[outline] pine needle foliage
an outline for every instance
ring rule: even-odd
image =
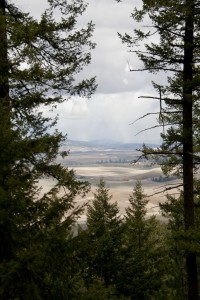
[[[154,216],[148,217],[147,214],[147,208],[148,200],[143,190],[141,182],[137,181],[129,198],[129,205],[126,209],[125,220],[125,234],[123,244],[123,250],[124,262],[122,266],[121,279],[118,283],[117,288],[122,294],[133,299],[150,299],[154,292],[162,288],[162,286],[165,282],[165,275],[164,260],[166,259],[165,242],[165,231],[161,224]]]
[[[116,202],[111,203],[112,196],[109,195],[109,190],[106,186],[105,180],[101,179],[97,189],[96,193],[94,193],[94,199],[88,207],[87,214],[87,224],[88,230],[89,242],[91,249],[91,256],[88,258],[90,259],[89,266],[90,280],[93,276],[97,276],[102,279],[106,288],[110,285],[115,283],[117,274],[119,268],[120,256],[122,233],[122,222],[119,213],[119,209]]]
[[[199,160],[199,93],[200,89],[199,78],[199,67],[200,31],[199,14],[200,4],[198,0],[181,0],[177,1],[169,0],[143,0],[141,8],[135,7],[131,15],[135,21],[144,24],[147,19],[148,23],[142,28],[134,30],[133,36],[126,34],[123,35],[119,34],[123,42],[127,44],[131,52],[136,53],[142,63],[141,68],[134,68],[130,71],[150,72],[152,74],[162,74],[164,81],[152,82],[155,89],[155,95],[141,95],[142,98],[153,99],[159,103],[158,116],[158,125],[163,131],[161,135],[163,143],[156,149],[151,149],[145,146],[142,150],[144,156],[161,156],[161,160],[163,165],[163,170],[166,175],[172,173],[179,176],[183,191],[184,222],[186,241],[191,231],[195,230],[194,197],[194,172],[198,170]],[[193,300],[199,299],[197,271],[196,257],[195,250],[186,254],[186,264],[188,288],[188,299]]]
[[[56,162],[57,155],[67,156],[67,152],[60,153],[60,148],[67,138],[54,129],[58,119],[52,119],[44,114],[45,108],[50,109],[74,95],[89,97],[96,87],[94,78],[90,79],[78,80],[77,74],[90,62],[90,51],[94,46],[90,39],[93,31],[93,24],[89,23],[82,29],[77,27],[77,18],[86,10],[86,4],[82,1],[49,0],[45,11],[36,19],[29,13],[25,13],[11,1],[0,0],[0,7],[0,118],[0,246],[0,299],[75,299],[77,267],[74,261],[74,254],[71,230],[82,209],[75,205],[75,197],[79,194],[84,196],[89,188],[88,184],[77,180],[74,171],[67,168]],[[45,193],[41,190],[40,180],[45,178],[53,181],[52,187]]]

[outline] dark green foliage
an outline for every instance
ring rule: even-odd
[[[82,289],[79,300],[103,300],[107,299],[112,300],[128,300],[129,298],[117,295],[116,294],[115,288],[113,286],[105,287],[104,283],[98,279],[92,283],[88,289],[84,288]]]
[[[195,231],[189,233],[187,237],[185,236],[184,231],[184,222],[183,199],[182,191],[179,198],[175,197],[171,195],[167,195],[167,199],[166,203],[160,205],[163,216],[167,218],[168,222],[167,226],[168,226],[169,233],[168,235],[169,251],[171,259],[171,267],[172,265],[171,274],[172,274],[171,279],[170,285],[173,286],[176,295],[176,299],[187,299],[187,292],[186,288],[187,276],[185,268],[185,252],[191,251],[191,249],[197,253],[199,258],[200,251],[199,244],[199,233]],[[200,222],[200,208],[198,204],[199,202],[199,180],[195,180],[195,185],[194,183],[195,191],[195,196],[194,200],[196,205],[195,206],[195,222],[196,228],[199,228]],[[198,271],[199,269],[199,259],[197,261]]]
[[[89,96],[95,89],[95,78],[78,82],[76,76],[90,61],[90,55],[88,51],[95,46],[90,40],[93,27],[91,22],[83,29],[77,30],[76,25],[77,17],[85,11],[86,5],[81,1],[48,1],[48,8],[38,20],[20,11],[11,1],[0,0],[0,25],[1,29],[0,42],[0,148],[0,299],[75,299],[76,294],[78,267],[76,263],[76,249],[71,231],[73,224],[83,209],[75,205],[75,197],[79,194],[84,196],[89,188],[88,184],[77,180],[73,171],[63,167],[55,161],[59,153],[59,148],[64,142],[66,137],[53,129],[57,120],[53,120],[43,115],[44,107],[49,106],[49,109],[58,103],[62,102],[71,95]],[[44,193],[40,190],[40,182],[42,178],[54,179],[52,187],[48,192]]]
[[[186,282],[187,280],[185,268],[185,249],[182,244],[181,241],[183,237],[184,228],[183,207],[183,199],[181,195],[178,199],[175,197],[167,194],[167,199],[166,203],[160,205],[163,216],[167,218],[168,222],[167,226],[169,230],[168,237],[168,249],[171,259],[171,278],[170,285],[174,290],[175,296],[176,294],[176,299],[187,299]]]
[[[148,201],[143,191],[141,183],[137,182],[132,193],[129,198],[130,206],[126,209],[125,222],[125,234],[123,250],[124,262],[122,266],[121,279],[118,283],[117,289],[126,296],[130,296],[133,299],[151,299],[151,295],[156,291],[162,288],[165,283],[165,278],[166,274],[164,265],[167,261],[167,257],[165,248],[166,244],[165,237],[166,232],[164,228],[154,216],[147,218],[146,214],[147,212],[146,206]]]
[[[94,195],[94,199],[92,203],[88,206],[87,217],[87,222],[88,242],[90,246],[90,256],[88,262],[89,275],[90,281],[93,277],[95,278],[96,276],[102,279],[106,288],[110,285],[115,283],[117,274],[119,271],[120,256],[122,236],[122,222],[119,215],[119,210],[116,203],[111,203],[111,196],[109,196],[109,190],[106,186],[104,181],[101,179],[96,193]]]
[[[133,37],[127,34],[120,36],[123,42],[127,44],[131,51],[135,52],[143,64],[141,68],[131,70],[134,71],[148,71],[154,74],[160,72],[167,73],[165,80],[166,84],[152,82],[156,92],[155,96],[142,96],[145,98],[152,98],[159,102],[158,117],[158,127],[161,127],[163,132],[161,135],[163,141],[161,146],[156,149],[150,149],[147,147],[143,147],[142,151],[145,156],[150,155],[162,157],[163,170],[166,175],[173,174],[178,175],[180,179],[180,183],[183,187],[183,215],[185,235],[185,241],[184,245],[188,251],[185,252],[188,289],[188,299],[193,300],[199,299],[198,286],[196,255],[195,249],[190,247],[190,242],[194,239],[194,235],[198,235],[198,229],[195,228],[194,199],[194,171],[199,162],[199,130],[200,126],[199,119],[199,93],[200,89],[199,72],[200,27],[199,18],[199,14],[200,4],[198,0],[181,0],[177,1],[169,0],[156,1],[152,0],[142,0],[142,8],[135,8],[131,16],[138,22],[146,22],[145,16],[149,19],[148,29],[135,29]],[[158,37],[151,43],[152,36]]]
[[[144,225],[142,222],[144,221],[146,216],[147,210],[146,206],[148,203],[146,196],[143,191],[141,182],[137,181],[133,190],[131,195],[130,193],[129,199],[130,207],[129,205],[127,209],[126,207],[126,222],[129,229],[133,231],[138,230],[138,237],[140,236],[139,225],[143,227]]]

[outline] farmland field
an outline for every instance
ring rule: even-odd
[[[164,180],[160,166],[153,164],[148,161],[141,161],[135,164],[131,163],[138,156],[138,152],[133,148],[129,147],[128,148],[118,147],[102,147],[86,146],[77,144],[79,145],[70,145],[70,155],[61,161],[62,164],[74,169],[79,180],[85,180],[89,181],[91,185],[91,190],[87,195],[85,199],[77,198],[76,201],[79,204],[93,200],[93,193],[94,193],[100,178],[104,178],[112,196],[112,201],[117,201],[121,214],[124,214],[125,209],[128,205],[128,199],[136,181],[141,180],[145,193],[149,196],[149,202],[147,207],[149,215],[155,214],[159,216],[159,211],[158,202],[164,202],[166,198],[162,193],[157,193],[162,190],[164,186],[178,182],[177,179],[172,178],[171,180]],[[50,188],[54,183],[46,179],[42,179],[42,184],[44,192]]]

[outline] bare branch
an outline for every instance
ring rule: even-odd
[[[163,72],[168,71],[174,72],[181,73],[183,72],[180,70],[168,68],[162,67],[153,67],[155,68],[151,68],[135,69],[131,69],[130,72],[134,72],[149,71],[165,71]],[[132,52],[134,51],[129,51]]]
[[[144,155],[139,156],[136,160],[131,161],[130,164],[136,164],[140,159],[144,157]]]
[[[164,126],[162,125],[156,125],[142,130],[140,131],[136,134],[134,135],[136,136],[143,132],[153,129]],[[171,126],[172,124],[171,123],[167,123],[167,124],[164,125],[166,126]],[[173,125],[180,125],[180,123],[173,123]]]
[[[142,152],[147,155],[151,155],[149,154],[155,155],[153,154],[158,155],[183,155],[183,153],[181,152],[176,152],[168,151],[170,152],[162,151],[155,151],[151,152],[147,153],[149,152],[144,153],[146,152]]]
[[[165,184],[158,187],[153,190],[158,190],[162,188],[167,188],[168,185],[170,188],[176,188],[177,187],[177,183],[168,183],[170,184]],[[183,183],[179,183],[178,185],[182,185],[183,187]],[[173,186],[175,187],[172,187]]]
[[[167,187],[161,191],[157,192],[147,196],[147,197],[156,196],[154,195],[165,193],[169,191],[183,186],[183,184],[178,184],[180,185],[177,185],[173,187]]]
[[[150,115],[155,115],[160,113],[158,112],[154,113],[148,113],[140,117],[128,125],[133,125],[134,124],[138,121]]]
[[[129,70],[129,72],[131,72],[131,68],[130,63],[127,59],[127,63]]]
[[[162,127],[162,125],[157,125],[144,129],[140,131],[136,134],[134,135],[136,136],[143,132],[153,129],[160,127]]]
[[[159,120],[163,121],[162,122],[163,128],[163,134],[165,134],[165,127],[163,115],[162,102],[162,93],[161,86],[159,86],[159,90],[160,102],[160,107]]]
[[[176,104],[181,105],[183,104],[182,100],[179,100],[167,98],[162,98],[162,101],[166,101],[164,102],[171,104]],[[159,97],[151,96],[140,96],[137,98],[141,99],[139,98],[148,99],[153,99],[161,101],[160,100],[160,99]]]

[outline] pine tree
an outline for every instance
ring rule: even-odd
[[[160,289],[164,282],[165,273],[164,269],[164,260],[166,259],[164,229],[154,215],[147,219],[147,210],[146,206],[148,201],[144,193],[141,182],[137,181],[129,199],[130,205],[126,208],[125,223],[125,238],[124,242],[123,253],[125,260],[123,264],[123,268],[121,281],[118,282],[118,290],[126,296],[130,296],[133,299],[151,299],[151,295],[156,291]]]
[[[170,284],[174,286],[174,290],[176,291],[176,299],[187,299],[186,281],[187,281],[186,271],[184,267],[185,263],[185,251],[191,248],[195,249],[196,253],[199,255],[200,251],[199,244],[199,233],[197,232],[193,235],[191,240],[191,236],[188,236],[190,243],[181,238],[184,234],[184,222],[183,199],[182,191],[179,197],[171,195],[167,195],[167,201],[160,205],[161,210],[163,215],[168,221],[167,225],[169,232],[168,236],[169,242],[169,250],[173,266],[171,280]],[[199,194],[200,189],[199,184],[199,180],[196,179],[194,182],[195,198],[194,196],[195,206],[195,223],[197,229],[200,225],[200,217]],[[198,270],[198,276],[199,274],[199,260],[197,260]]]
[[[90,280],[92,279],[92,275],[97,276],[103,280],[106,288],[110,285],[115,283],[116,278],[119,266],[119,259],[121,246],[122,230],[122,222],[120,218],[119,211],[118,207],[116,202],[110,203],[112,196],[109,196],[109,190],[106,185],[103,179],[101,179],[97,190],[94,194],[94,199],[88,207],[87,214],[87,222],[89,241],[91,252],[91,257],[89,257],[90,263],[89,261]]]
[[[126,216],[127,230],[134,233],[134,243],[136,243],[136,246],[139,252],[142,250],[142,245],[143,245],[145,240],[146,240],[144,227],[146,226],[145,221],[147,211],[146,206],[148,203],[146,196],[143,191],[141,182],[137,181],[131,195],[129,197],[129,201],[130,205],[126,209]]]
[[[163,72],[167,72],[167,79],[168,83],[164,85],[153,82],[157,95],[144,97],[157,99],[160,103],[159,120],[159,124],[164,130],[162,135],[163,143],[157,150],[144,147],[142,152],[146,155],[153,154],[162,156],[165,167],[163,168],[166,174],[173,172],[182,177],[183,195],[184,218],[185,236],[194,235],[195,228],[194,215],[194,166],[199,163],[199,107],[199,46],[200,42],[199,35],[200,28],[199,17],[200,2],[196,0],[181,0],[177,1],[169,0],[156,1],[152,0],[143,0],[143,5],[142,9],[135,8],[131,16],[138,22],[142,22],[145,16],[148,16],[151,24],[148,24],[148,30],[144,31],[136,29],[134,31],[134,38],[127,34],[121,37],[123,42],[127,43],[131,50],[136,53],[145,66],[140,69],[131,71],[148,71],[152,73]],[[188,299],[199,299],[198,290],[197,267],[195,250],[186,253],[186,264],[188,287]],[[154,35],[158,35],[157,42],[150,42],[150,38]],[[146,48],[137,49],[136,47],[141,45],[142,42]]]
[[[77,194],[84,195],[88,190],[88,184],[77,180],[73,171],[67,169],[55,161],[59,153],[59,148],[67,138],[55,130],[56,120],[43,116],[43,108],[47,106],[51,108],[57,104],[63,102],[66,98],[74,95],[89,96],[95,89],[95,78],[83,80],[79,82],[76,75],[90,62],[90,55],[88,51],[95,46],[90,40],[94,24],[90,23],[83,29],[76,29],[77,18],[82,14],[87,6],[81,1],[59,1],[49,0],[47,8],[40,19],[35,19],[27,13],[23,13],[17,6],[10,1],[0,0],[0,114],[0,282],[0,299],[75,299],[77,270],[77,265],[75,261],[75,251],[71,232],[72,226],[82,209],[76,206],[74,200]],[[39,180],[45,177],[54,179],[54,186],[47,192],[42,194]],[[68,153],[62,152],[63,157]]]
[[[183,198],[181,194],[178,199],[171,195],[167,195],[167,201],[160,205],[161,210],[163,215],[168,221],[167,225],[169,232],[168,236],[169,250],[171,261],[172,268],[171,271],[171,280],[170,285],[174,287],[175,294],[177,299],[187,299],[186,279],[185,260],[185,249],[181,246],[180,236],[183,235],[184,229],[183,206]]]

